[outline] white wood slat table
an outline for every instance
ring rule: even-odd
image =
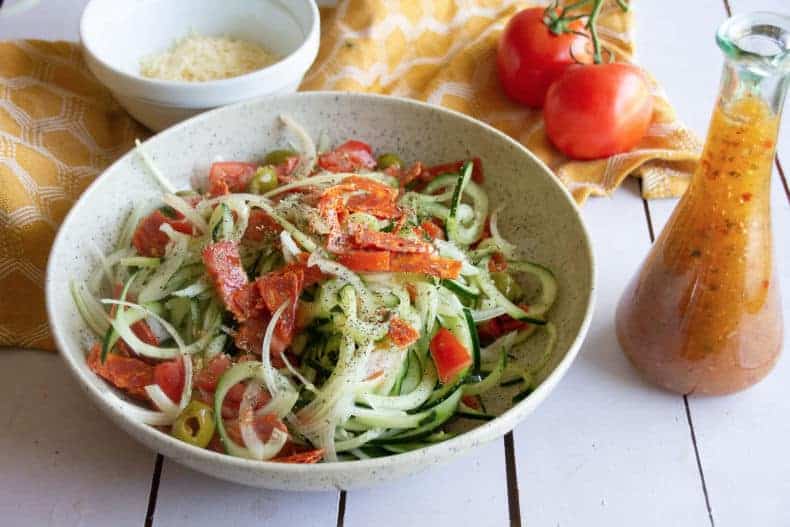
[[[671,212],[674,201],[643,203],[633,181],[609,199],[591,199],[583,213],[592,234],[599,271],[598,305],[586,344],[567,376],[546,403],[502,441],[496,441],[441,468],[374,489],[323,493],[288,493],[247,488],[208,478],[153,454],[127,437],[91,406],[53,353],[3,350],[0,354],[0,525],[148,525],[167,526],[266,525],[346,526],[509,525],[560,526],[618,525],[729,526],[758,525],[765,527],[790,525],[790,378],[790,364],[785,356],[765,382],[742,394],[721,398],[679,397],[645,385],[619,350],[613,331],[613,309],[623,288]],[[790,12],[787,0],[727,0],[661,1],[635,0],[639,61],[660,80],[683,121],[704,137],[717,88],[722,58],[713,41],[713,32],[729,11],[765,9]],[[31,11],[8,20],[0,17],[0,38],[76,39],[80,12],[86,0],[47,0]],[[790,166],[790,119],[785,119],[773,187],[776,256],[785,304],[785,320],[790,320],[790,196],[780,178],[781,159]],[[785,353],[790,347],[790,337],[785,336]]]

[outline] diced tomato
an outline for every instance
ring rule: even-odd
[[[479,336],[485,341],[492,341],[509,332],[525,329],[531,324],[515,319],[506,314],[500,316],[482,323],[478,328]],[[519,306],[526,311],[528,311],[528,306],[524,304]]]
[[[202,253],[202,259],[216,291],[227,308],[238,318],[243,320],[246,316],[246,304],[238,305],[239,298],[234,294],[248,283],[248,277],[242,266],[238,245],[230,241],[221,241],[206,246]]]
[[[435,221],[431,220],[425,220],[421,225],[422,228],[428,236],[432,239],[437,239],[444,240],[446,239],[444,231],[442,227],[438,225]]]
[[[503,254],[499,252],[495,252],[492,256],[488,263],[488,270],[491,272],[501,272],[506,270],[508,266],[507,260]]]
[[[397,317],[393,317],[390,321],[388,335],[391,341],[398,347],[408,347],[419,339],[419,332],[406,322]]]
[[[461,398],[462,401],[465,405],[474,409],[480,409],[480,405],[478,399],[474,396],[470,395],[466,395]]]
[[[320,155],[318,159],[318,164],[322,169],[333,172],[353,172],[360,169],[373,169],[376,165],[376,161],[372,154],[372,150],[370,146],[363,142],[355,140],[350,140],[331,151]]]
[[[115,354],[108,354],[104,363],[101,362],[101,345],[96,343],[91,349],[87,359],[88,367],[95,373],[116,387],[122,390],[131,396],[143,400],[148,400],[144,387],[154,383],[154,367],[139,359]]]
[[[445,328],[440,328],[431,341],[430,346],[430,351],[436,366],[438,376],[440,381],[445,384],[451,381],[461,372],[467,368],[472,364],[472,358],[470,350],[466,349],[463,345],[450,331]]]
[[[426,254],[433,251],[433,247],[429,242],[422,240],[410,238],[406,238],[392,233],[375,231],[358,224],[352,223],[348,226],[351,234],[351,242],[356,248],[385,250],[393,252],[406,253],[419,253]]]
[[[211,359],[198,373],[195,379],[195,386],[203,390],[210,392],[214,392],[220,377],[231,365],[231,360],[229,356],[225,354],[220,354]]]
[[[390,253],[387,251],[353,251],[337,255],[337,262],[355,272],[385,272],[390,270]]]
[[[252,241],[256,242],[271,238],[279,234],[282,228],[274,219],[261,209],[257,208],[253,208],[250,212],[247,228],[243,236],[243,241]]]
[[[257,164],[241,162],[216,162],[211,165],[209,176],[209,194],[213,196],[224,195],[233,192],[246,192],[250,181],[254,175],[257,168]]]
[[[160,363],[155,366],[153,371],[154,383],[159,385],[163,392],[174,402],[179,402],[184,388],[184,364],[181,358]],[[188,358],[184,360],[192,360]]]
[[[193,234],[193,226],[179,213],[174,211],[173,217],[166,216],[161,210],[156,210],[148,216],[142,219],[138,225],[132,237],[132,243],[139,254],[148,257],[160,257],[164,255],[166,246],[171,239],[160,229],[163,224],[168,224],[176,231],[191,235]]]
[[[324,456],[324,449],[315,449],[304,452],[293,454],[286,456],[279,456],[272,459],[273,462],[287,463],[310,464],[319,462]]]
[[[430,181],[440,175],[448,173],[459,173],[466,161],[465,159],[460,161],[433,166],[426,169],[421,175],[421,179],[425,181]],[[472,159],[473,165],[473,169],[471,178],[475,183],[482,184],[484,181],[484,176],[481,158],[476,157]]]
[[[390,271],[397,272],[411,272],[427,274],[441,278],[457,278],[460,274],[462,263],[456,260],[440,257],[436,255],[431,255],[408,253],[392,253],[390,257]]]

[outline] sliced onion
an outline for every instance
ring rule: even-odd
[[[183,199],[179,196],[174,194],[165,194],[162,201],[177,211],[193,224],[202,233],[208,232],[208,225],[204,218],[190,205]]]
[[[307,133],[304,128],[289,116],[281,113],[280,119],[286,127],[290,128],[298,138],[301,144],[302,154],[299,165],[294,172],[294,177],[301,179],[307,177],[312,171],[317,159],[316,147],[311,137]]]
[[[180,412],[178,405],[172,402],[170,398],[162,389],[158,384],[153,384],[145,386],[144,390],[156,407],[164,414],[174,420]]]
[[[507,259],[513,259],[517,250],[517,247],[503,238],[499,232],[497,223],[499,211],[504,207],[500,206],[491,213],[490,220],[490,225],[491,237],[498,246],[500,250]]]
[[[275,327],[284,310],[289,306],[287,300],[274,312],[265,332],[262,344],[261,353],[261,361],[262,365],[261,372],[262,379],[267,390],[274,398],[280,391],[280,387],[277,382],[283,377],[273,367],[271,363],[271,343]]]
[[[167,192],[173,194],[176,192],[175,187],[166,179],[155,165],[145,150],[143,149],[142,144],[137,138],[135,142],[137,152],[143,160],[144,164],[155,178],[162,188]]]
[[[297,256],[302,252],[298,247],[294,241],[292,237],[287,231],[284,230],[280,232],[280,237],[283,253],[284,258],[286,263],[290,263],[294,261]]]

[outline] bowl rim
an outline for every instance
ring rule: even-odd
[[[590,235],[579,208],[569,191],[540,159],[520,143],[488,124],[457,111],[408,98],[376,94],[330,91],[313,91],[261,96],[199,114],[148,138],[143,145],[162,136],[174,135],[198,122],[209,119],[230,109],[245,105],[268,104],[295,97],[340,97],[369,99],[374,102],[402,104],[419,110],[444,113],[485,129],[532,159],[543,172],[552,178],[578,220],[582,233],[582,240],[589,264],[590,286],[584,314],[578,331],[564,356],[536,389],[528,396],[495,418],[448,440],[409,452],[367,459],[329,463],[302,465],[244,459],[187,444],[151,426],[130,419],[110,402],[110,398],[118,396],[112,391],[103,392],[87,379],[93,374],[84,364],[80,365],[73,356],[62,351],[68,347],[58,328],[58,316],[49,300],[54,294],[51,277],[56,263],[52,255],[60,251],[65,239],[64,233],[83,200],[97,189],[98,185],[114,168],[136,153],[134,148],[109,165],[85,190],[71,208],[61,224],[51,249],[46,272],[45,296],[48,319],[57,350],[82,388],[91,398],[116,424],[123,422],[151,441],[141,443],[160,452],[179,450],[193,459],[196,465],[209,466],[213,463],[219,463],[233,469],[256,473],[276,472],[292,476],[341,473],[347,470],[373,471],[397,463],[410,464],[430,456],[441,461],[454,457],[451,452],[459,453],[507,434],[545,399],[563,377],[578,354],[590,326],[595,304],[597,281],[597,273]]]
[[[102,67],[106,73],[126,83],[127,89],[120,89],[120,85],[107,86],[116,91],[139,98],[138,93],[143,93],[151,88],[171,91],[175,97],[180,93],[190,92],[195,93],[222,92],[253,83],[257,83],[267,78],[286,78],[292,76],[288,72],[294,71],[305,72],[317,56],[320,34],[320,14],[315,0],[301,0],[303,6],[308,8],[310,15],[310,27],[306,31],[303,26],[302,42],[290,53],[269,65],[238,76],[207,81],[195,82],[149,78],[137,73],[130,73],[105,60],[97,51],[95,44],[90,38],[86,39],[87,29],[92,8],[99,2],[108,0],[89,0],[82,12],[79,24],[79,37],[84,51],[90,59]],[[172,102],[172,97],[149,97],[148,102]],[[300,0],[289,0],[285,3],[279,0],[273,0],[290,11],[289,4]]]

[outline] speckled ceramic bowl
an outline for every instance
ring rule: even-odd
[[[84,279],[95,271],[97,264],[89,247],[93,243],[103,250],[109,248],[133,202],[157,201],[160,190],[134,151],[124,156],[92,184],[69,213],[60,230],[49,259],[46,293],[50,325],[65,362],[87,394],[112,420],[145,445],[206,474],[245,484],[278,489],[307,490],[360,487],[400,477],[438,464],[508,432],[542,402],[566,372],[577,353],[589,324],[593,307],[594,273],[590,242],[577,208],[569,194],[554,178],[546,167],[524,148],[501,133],[466,116],[413,101],[387,97],[344,93],[302,93],[258,99],[206,113],[176,126],[149,140],[144,146],[165,175],[180,188],[187,188],[194,170],[205,170],[217,154],[227,159],[256,159],[265,151],[286,145],[287,137],[277,119],[280,113],[290,114],[315,137],[325,130],[334,144],[352,137],[363,139],[380,151],[398,151],[405,160],[421,160],[430,164],[476,156],[482,158],[486,172],[486,188],[495,204],[505,205],[498,222],[504,235],[518,244],[531,259],[551,267],[557,275],[560,289],[558,300],[548,316],[557,324],[559,339],[555,354],[543,373],[540,386],[528,397],[510,409],[510,394],[502,393],[501,400],[508,402],[499,417],[434,446],[409,453],[360,461],[305,465],[249,461],[189,446],[151,427],[134,422],[119,410],[119,394],[87,369],[85,355],[90,337],[69,296],[68,284],[70,279]]]

